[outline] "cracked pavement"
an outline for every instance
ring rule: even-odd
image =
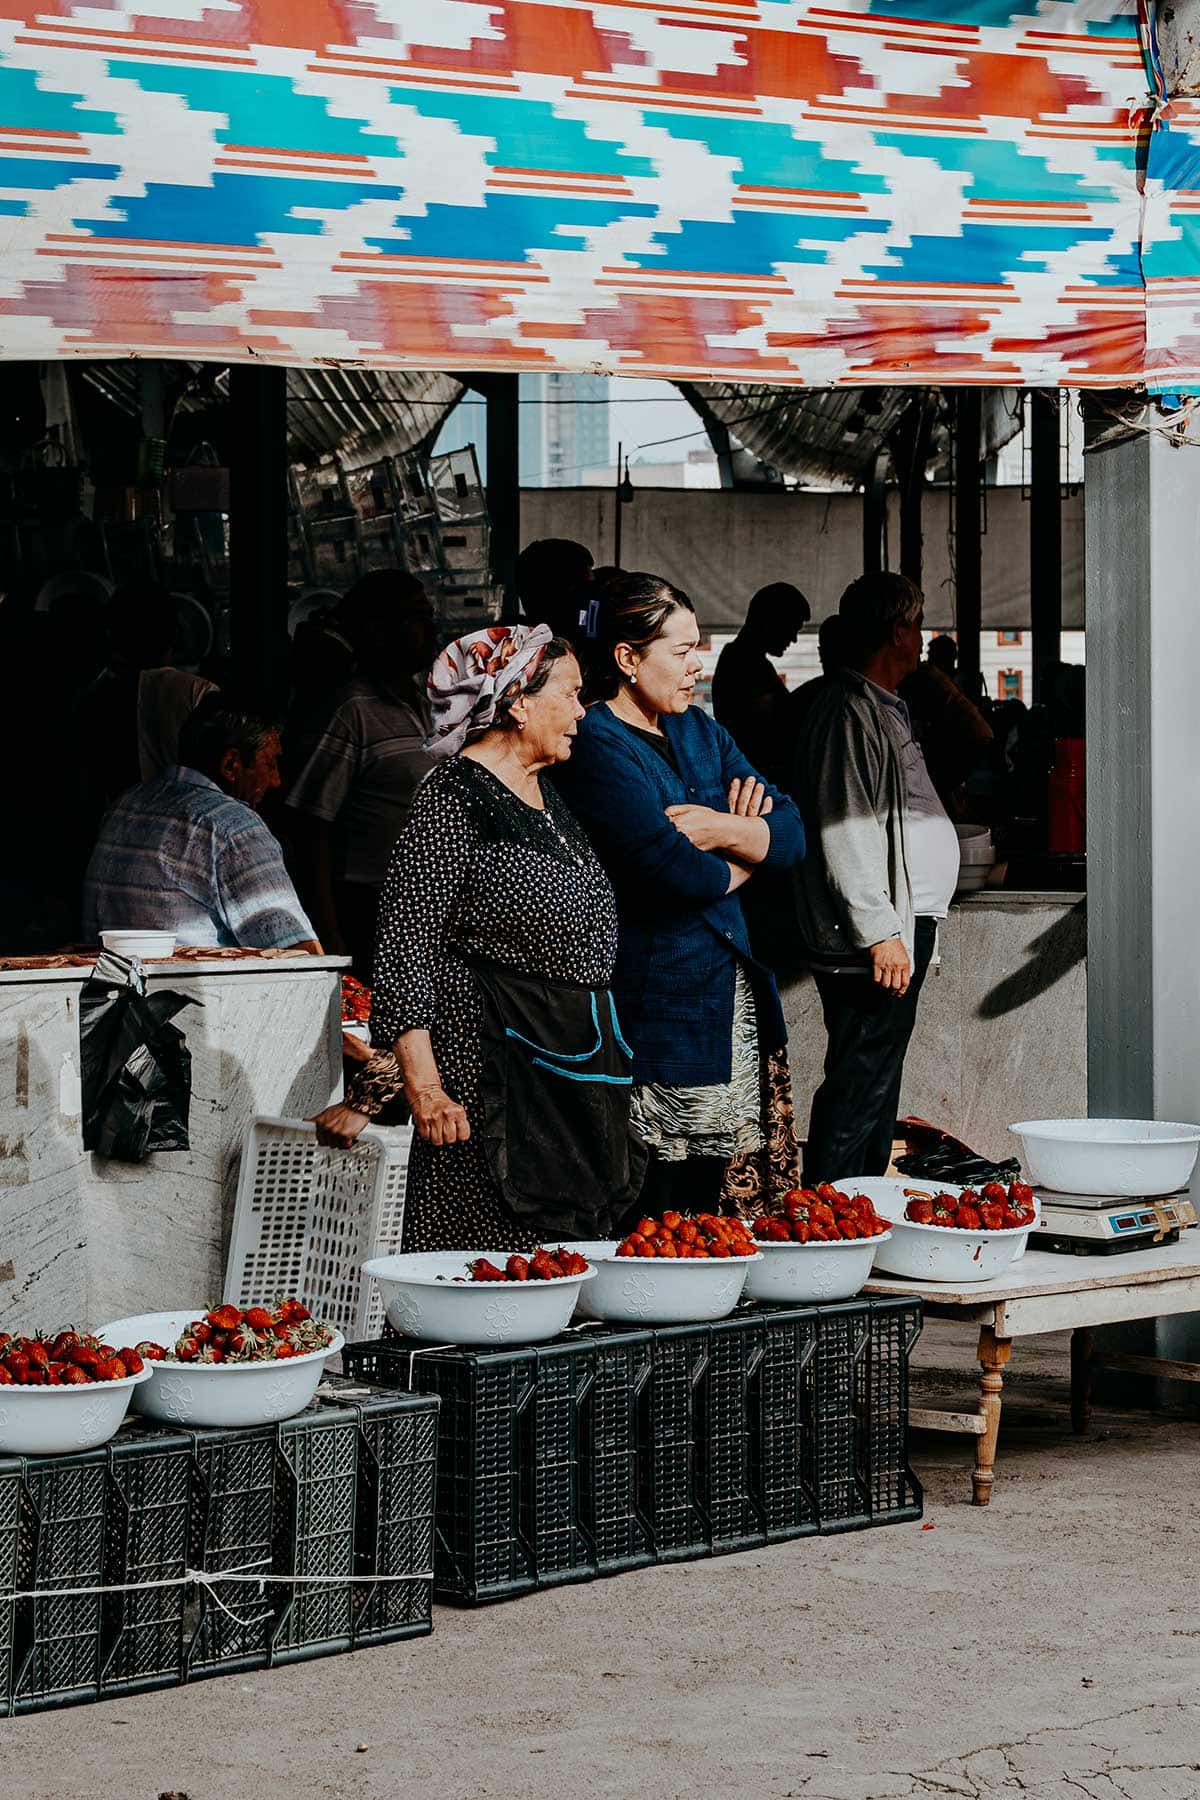
[[[1019,1344],[1009,1376],[994,1501],[986,1511],[969,1506],[969,1440],[935,1435],[917,1439],[913,1461],[926,1484],[926,1523],[788,1544],[705,1562],[674,1564],[473,1611],[436,1608],[434,1636],[422,1641],[0,1723],[2,1800],[247,1800],[264,1791],[308,1800],[693,1800],[1200,1800],[1200,1604],[1191,1543],[1200,1424],[1101,1409],[1086,1439],[1070,1436],[1065,1338]],[[969,1340],[939,1326],[918,1347],[917,1404],[969,1403]]]

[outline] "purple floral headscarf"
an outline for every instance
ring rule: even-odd
[[[434,718],[434,727],[424,747],[438,756],[453,755],[489,729],[495,722],[499,702],[506,695],[518,695],[530,682],[553,635],[548,625],[494,625],[455,640],[442,651],[430,671],[427,687]]]

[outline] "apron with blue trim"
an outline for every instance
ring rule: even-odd
[[[523,1223],[548,1239],[609,1237],[640,1193],[647,1154],[629,1125],[633,1054],[621,1035],[614,1003],[609,990],[528,975],[472,956],[469,963],[485,996],[478,1122],[490,1172],[511,1209]]]

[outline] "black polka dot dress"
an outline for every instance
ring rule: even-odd
[[[403,1244],[405,1251],[532,1247],[539,1238],[517,1221],[489,1173],[479,1130],[481,991],[463,954],[485,957],[531,975],[608,988],[617,948],[616,907],[611,887],[582,830],[549,781],[544,784],[545,812],[525,804],[481,764],[459,755],[434,768],[417,792],[408,824],[396,844],[381,900],[371,1023],[372,1041],[389,1046],[405,1030],[427,1028],[443,1086],[466,1110],[474,1134],[467,1142],[438,1147],[414,1138],[407,1185]]]

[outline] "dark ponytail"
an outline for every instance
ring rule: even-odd
[[[622,642],[643,651],[662,636],[668,620],[676,610],[695,611],[688,595],[652,573],[620,571],[597,582],[593,602],[596,620],[594,635],[587,647],[586,700],[611,699],[618,691],[621,678],[615,658],[615,647]]]

